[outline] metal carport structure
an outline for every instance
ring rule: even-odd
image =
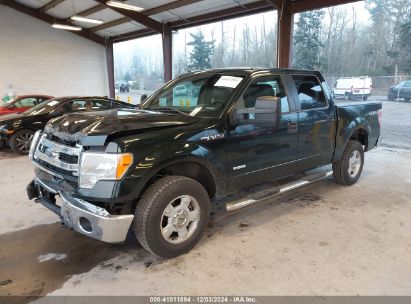
[[[162,34],[162,39],[164,70],[164,80],[169,81],[172,76],[172,31],[200,25],[273,10],[278,10],[277,61],[277,67],[289,67],[292,41],[294,15],[300,12],[360,1],[361,0],[177,0],[173,1],[165,0],[139,0],[137,5],[145,10],[139,11],[129,10],[108,5],[108,0],[72,0],[70,8],[69,0],[52,0],[47,2],[35,0],[0,0],[0,4],[2,4],[50,24],[73,25],[78,25],[78,22],[71,19],[72,16],[95,18],[98,14],[103,24],[82,26],[81,30],[72,32],[75,34],[104,46],[106,50],[106,55],[110,96],[114,96],[115,92],[114,85],[114,70],[113,43],[125,41],[157,34]],[[131,0],[127,1],[121,0],[120,2],[135,5]]]

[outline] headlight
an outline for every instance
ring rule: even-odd
[[[29,159],[32,160],[33,160],[33,158],[37,145],[42,133],[39,129],[34,135],[32,140],[29,152]]]
[[[11,129],[10,131],[9,128],[10,130],[10,126],[8,125],[1,125],[0,128],[0,133],[6,134],[10,135],[14,133],[14,130]]]
[[[127,153],[121,154],[95,153],[96,152],[84,152],[82,155],[80,168],[79,183],[80,188],[92,189],[99,180],[118,180],[122,178],[127,170],[131,165],[133,161],[132,154]]]

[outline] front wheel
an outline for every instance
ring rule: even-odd
[[[146,249],[159,257],[168,258],[174,257],[182,254],[193,248],[198,242],[208,222],[210,210],[210,202],[207,192],[201,184],[194,180],[183,176],[166,176],[157,181],[146,190],[137,205],[135,213],[134,230],[136,236],[141,245]]]
[[[347,144],[340,161],[333,163],[333,172],[337,183],[344,185],[351,185],[357,182],[361,174],[363,168],[364,160],[364,152],[363,147],[360,142],[354,140],[350,140]]]
[[[31,142],[33,138],[34,134],[34,131],[30,130],[21,130],[12,135],[9,142],[10,147],[14,153],[24,155],[29,153]]]

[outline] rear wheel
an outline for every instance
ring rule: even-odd
[[[138,203],[135,213],[134,230],[136,236],[138,240],[143,247],[159,257],[168,258],[174,257],[182,254],[193,248],[198,242],[208,222],[210,210],[210,202],[207,192],[201,184],[194,180],[183,176],[166,176],[157,181],[147,189]]]
[[[364,160],[364,152],[363,147],[360,142],[354,140],[350,140],[347,144],[342,157],[340,161],[333,163],[333,172],[337,183],[344,185],[351,185],[357,182],[361,174],[363,168]]]
[[[21,130],[12,135],[9,142],[10,147],[14,153],[24,155],[29,153],[31,142],[33,138],[34,134],[34,131],[30,130]]]

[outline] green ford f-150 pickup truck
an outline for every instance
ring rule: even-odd
[[[169,82],[144,101],[139,109],[120,109],[71,114],[51,120],[42,132],[36,132],[29,155],[35,167],[35,178],[27,187],[29,198],[36,200],[60,216],[65,225],[80,233],[106,242],[115,243],[124,241],[129,232],[133,232],[144,248],[161,257],[173,257],[190,250],[199,240],[207,224],[212,204],[226,200],[227,211],[235,210],[330,176],[332,172],[305,174],[302,178],[277,187],[254,193],[255,186],[265,184],[331,163],[335,180],[342,185],[353,185],[360,176],[364,162],[364,152],[376,147],[380,135],[381,103],[371,102],[334,103],[329,88],[319,72],[285,69],[222,69],[184,74]],[[183,94],[175,90],[183,85],[186,89]],[[239,197],[239,193],[246,193],[245,197]]]

